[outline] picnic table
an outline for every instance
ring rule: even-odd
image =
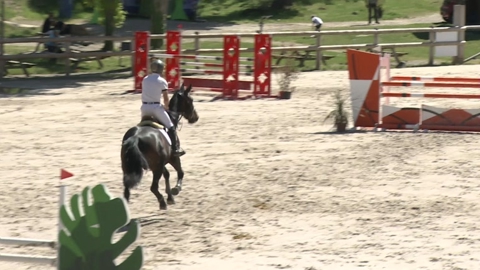
[[[92,57],[70,58],[68,59],[73,63],[71,67],[72,69],[76,69],[80,63],[86,62],[95,61],[98,63],[100,69],[104,67],[102,61],[102,60],[107,58],[110,56],[96,56]],[[86,52],[84,51],[74,49],[69,50],[72,52],[77,53]],[[93,51],[87,51],[90,52],[95,52]]]
[[[27,62],[23,62],[10,60],[5,63],[4,72],[4,76],[5,76],[9,74],[8,70],[11,69],[22,69],[26,77],[29,77],[30,75],[28,71],[28,69],[36,66],[36,64]]]
[[[382,54],[389,53],[390,55],[394,57],[394,58],[397,63],[396,68],[400,68],[405,67],[406,63],[403,61],[401,61],[400,57],[407,55],[409,54],[406,52],[400,52],[396,51],[394,47],[383,47],[380,49],[375,48],[371,49],[367,49],[367,51]]]
[[[304,67],[305,65],[305,61],[310,60],[314,60],[316,59],[316,55],[312,55],[309,53],[317,53],[314,51],[306,51],[303,53],[297,50],[295,50],[289,55],[287,55],[287,52],[283,51],[279,54],[274,54],[272,55],[273,59],[277,59],[275,65],[279,66],[282,60],[287,59],[293,59],[298,61],[299,62],[298,67]],[[326,61],[335,57],[334,55],[322,55],[322,59],[321,59],[323,64],[326,65]]]

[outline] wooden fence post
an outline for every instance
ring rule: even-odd
[[[316,49],[317,47],[316,54],[316,62],[315,69],[317,70],[321,70],[321,64],[323,56],[323,55],[322,51],[318,49],[321,45],[321,33],[317,33],[316,36]]]
[[[67,77],[70,76],[71,70],[71,63],[70,58],[66,58],[65,61],[65,74]],[[66,44],[66,53],[69,54],[71,53],[71,42],[67,42],[63,43]]]
[[[429,32],[429,40],[431,43],[429,47],[429,56],[428,65],[432,66],[434,64],[435,52],[435,45],[434,45],[436,37],[436,32],[432,30],[430,31]],[[432,29],[435,27],[431,26]]]
[[[0,56],[3,56],[4,54],[4,45],[3,41],[5,37],[5,22],[4,24],[5,18],[5,1],[3,0],[1,2],[1,11],[0,34]],[[3,78],[6,72],[6,68],[5,61],[2,59],[0,59],[0,78]]]
[[[462,64],[464,60],[465,40],[465,29],[459,29],[457,32],[457,39],[458,43],[457,48],[457,55],[453,60],[453,64]],[[465,5],[455,5],[454,8],[454,14],[453,18],[454,26],[457,28],[462,28],[465,26],[466,22],[466,12]]]

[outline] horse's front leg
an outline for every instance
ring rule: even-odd
[[[167,210],[167,205],[163,197],[158,190],[159,186],[159,181],[162,175],[163,171],[163,169],[160,169],[160,170],[153,172],[153,177],[152,184],[150,189],[151,191],[156,197],[158,201],[160,206],[160,210]]]
[[[174,157],[170,163],[174,168],[177,172],[177,182],[175,187],[171,189],[171,194],[176,196],[177,195],[179,194],[182,188],[182,183],[184,175],[183,169],[182,169],[180,157]]]
[[[170,183],[169,178],[170,178],[170,174],[166,167],[165,166],[163,173],[163,174],[165,181],[165,191],[167,194],[168,195],[167,200],[167,204],[171,205],[176,203],[175,202],[175,201],[171,191]]]

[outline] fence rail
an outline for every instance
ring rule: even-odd
[[[438,46],[456,46],[458,52],[453,62],[456,64],[464,63],[465,30],[480,30],[480,25],[470,26],[465,26],[464,6],[455,5],[454,18],[456,27],[432,27],[410,28],[384,29],[358,30],[332,30],[293,32],[263,32],[274,36],[287,36],[291,37],[306,36],[314,36],[315,40],[315,45],[308,45],[283,47],[272,47],[272,51],[312,51],[316,52],[316,69],[320,70],[323,57],[323,51],[332,50],[387,48],[391,49],[413,47],[429,47],[430,51],[428,58],[428,64],[433,66],[435,55],[435,48]],[[70,58],[83,58],[94,57],[103,58],[115,56],[131,56],[133,63],[134,52],[131,50],[102,52],[96,51],[72,53],[69,47],[75,42],[102,42],[106,40],[111,40],[115,42],[133,42],[134,36],[115,36],[111,37],[103,36],[84,36],[80,37],[46,38],[42,37],[22,38],[14,38],[0,39],[0,45],[2,49],[5,44],[32,43],[41,43],[50,41],[61,42],[66,45],[66,53],[36,53],[14,54],[4,54],[0,55],[0,69],[4,67],[5,61],[41,58],[66,58],[68,63]],[[230,33],[216,33],[212,34],[195,32],[194,34],[182,34],[182,39],[194,39],[194,49],[185,49],[181,52],[188,54],[213,53],[220,53],[224,49],[201,49],[201,39],[222,38],[226,35],[233,35]],[[386,34],[415,33],[425,33],[429,33],[429,42],[383,43],[379,43],[379,36]],[[354,44],[322,45],[322,37],[327,36],[335,36],[338,35],[373,35],[372,43]],[[459,35],[457,41],[436,41],[435,34],[445,32],[455,32]],[[166,34],[152,34],[150,39],[165,39]],[[254,37],[257,33],[240,33],[235,35],[242,37]],[[240,48],[240,52],[253,52],[253,48]],[[69,65],[65,65],[65,73],[68,77],[70,73]],[[165,53],[165,50],[152,50],[151,53]]]

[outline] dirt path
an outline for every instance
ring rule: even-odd
[[[174,29],[181,23],[186,33],[191,34],[197,31],[221,32],[238,33],[254,32],[258,30],[258,25],[253,23],[247,24],[233,24],[210,22],[197,23],[192,22],[168,21],[168,29]],[[409,18],[405,18],[390,20],[382,20],[378,27],[410,24],[419,23],[433,23],[441,21],[440,15],[437,13]],[[311,25],[306,18],[307,23],[283,23],[279,20],[267,21],[264,27],[264,31],[268,32],[277,31],[295,31],[302,30],[306,31],[311,30]],[[123,27],[117,30],[117,35],[130,35],[136,31],[149,30],[150,26],[149,20],[141,19],[128,19]],[[366,20],[364,21],[332,22],[325,22],[323,29],[356,27],[367,26]],[[16,25],[20,27],[38,27],[43,22],[37,21],[27,21],[19,19],[7,23],[12,25]],[[103,31],[102,27],[97,25],[89,25],[93,32],[100,33]],[[73,23],[87,23],[76,19]]]
[[[190,22],[168,21],[167,25],[168,29],[176,29],[180,23],[187,34],[194,34],[195,32],[224,33],[251,33],[259,30],[258,25],[253,23],[247,24],[233,24],[209,22],[199,23]],[[381,24],[371,26],[382,28],[386,26],[403,25],[417,23],[434,23],[440,21],[440,15],[436,14],[425,15],[416,17],[381,21]],[[311,30],[311,23],[283,23],[278,20],[267,22],[264,27],[264,32],[297,31],[307,31]],[[128,19],[122,28],[116,30],[116,35],[125,36],[132,36],[135,31],[146,31],[150,29],[150,24],[149,20],[141,19]],[[350,21],[348,22],[325,22],[323,29],[360,27],[369,25],[364,21]],[[25,20],[21,18],[16,19],[5,23],[27,28],[37,28],[43,22],[37,21]],[[99,34],[103,33],[103,27],[98,25],[90,25],[86,24],[87,28],[94,34]],[[301,45],[294,42],[274,42],[274,45],[290,46]],[[27,47],[34,47],[37,45],[29,42],[21,45]],[[84,24],[87,22],[80,20],[72,20],[72,23],[79,24]],[[221,41],[221,39],[209,39],[209,41]],[[185,43],[194,41],[186,38]],[[95,49],[99,49],[102,45],[99,43]],[[245,39],[245,41],[253,42],[253,40]],[[20,44],[15,44],[15,46],[19,46]]]

